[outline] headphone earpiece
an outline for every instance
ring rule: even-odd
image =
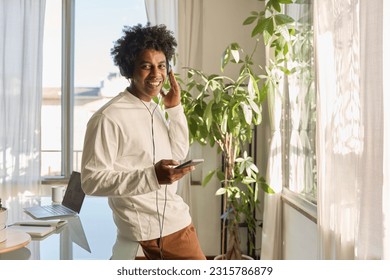
[[[166,67],[167,69],[167,75],[168,77],[170,70],[171,72],[171,67],[169,63],[168,62]]]

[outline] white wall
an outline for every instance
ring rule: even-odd
[[[203,15],[204,19],[203,34],[203,70],[211,73],[216,73],[220,72],[220,61],[223,50],[232,42],[237,42],[246,50],[250,53],[253,51],[254,43],[250,36],[252,28],[252,25],[246,26],[242,25],[243,21],[249,16],[251,11],[258,10],[263,7],[263,3],[256,0],[208,0],[204,2],[204,11]],[[259,58],[259,64],[263,64],[265,60],[264,55],[263,57],[264,51],[258,50],[262,54]],[[227,69],[227,74],[233,73]]]
[[[283,203],[283,218],[282,227],[283,231],[282,235],[283,241],[282,258],[285,260],[315,260],[318,258],[317,247],[317,224],[292,207],[288,203]]]

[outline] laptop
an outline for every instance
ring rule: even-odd
[[[72,216],[79,214],[85,197],[85,194],[81,187],[81,180],[79,172],[73,171],[70,178],[62,203],[60,204],[41,205],[24,208],[24,211],[35,219],[55,219],[63,217]]]

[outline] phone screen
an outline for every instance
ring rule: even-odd
[[[175,167],[177,169],[183,168],[189,166],[193,166],[201,163],[205,160],[201,159],[194,159],[187,161]]]

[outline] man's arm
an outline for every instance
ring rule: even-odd
[[[138,169],[122,171],[118,171],[114,170],[114,165],[117,155],[119,134],[120,132],[118,126],[106,117],[102,115],[98,115],[89,121],[85,137],[82,159],[81,177],[83,190],[89,195],[106,196],[130,196],[143,194],[158,190],[160,186],[156,175],[154,166],[152,165],[143,169]]]

